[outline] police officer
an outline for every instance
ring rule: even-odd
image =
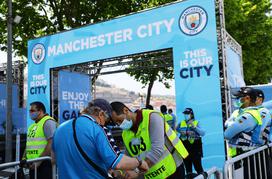
[[[138,110],[136,112],[132,112],[128,107],[121,102],[112,102],[111,105],[113,110],[112,115],[113,120],[119,127],[123,129],[122,137],[128,154],[131,156],[140,158],[145,160],[148,164],[150,168],[144,176],[146,179],[155,178],[159,179],[166,178],[171,179],[184,178],[185,173],[182,158],[186,158],[189,154],[175,133],[162,117],[161,114],[155,111],[146,109]],[[134,171],[128,171],[126,175],[132,178],[136,178],[140,176]]]
[[[177,130],[180,134],[180,137],[185,147],[188,151],[189,152],[189,156],[185,159],[184,160],[186,169],[187,177],[191,178],[192,174],[192,165],[193,165],[197,173],[200,174],[204,172],[201,160],[203,156],[202,143],[201,137],[205,136],[205,131],[200,127],[199,122],[200,121],[196,120],[192,108],[186,108],[183,112],[185,118],[186,119],[181,121],[177,129]]]
[[[30,116],[34,123],[30,125],[28,129],[27,136],[26,150],[24,155],[23,158],[29,159],[33,159],[45,156],[50,156],[51,154],[51,150],[52,138],[54,133],[56,129],[56,121],[46,113],[46,110],[44,104],[38,101],[37,101],[30,104],[30,111],[29,109]],[[36,164],[37,168],[37,178],[41,179],[45,178],[48,179],[52,178],[52,169],[51,162],[49,161],[45,161],[41,162],[37,162]],[[34,178],[35,174],[34,173],[34,169],[35,167],[33,163],[30,167],[30,178]]]
[[[240,93],[243,93],[244,91],[253,90],[252,88],[248,87],[241,87],[238,92],[234,92],[233,95],[234,100],[234,104],[233,104],[237,109],[233,111],[230,117],[226,120],[224,125],[225,125],[226,128],[233,124],[236,118],[243,113],[243,109],[246,107],[247,103],[242,103],[240,97]],[[237,151],[235,146],[228,146],[228,155],[229,157],[233,157],[237,155]]]
[[[167,113],[167,109],[166,105],[161,105],[160,108],[161,114],[162,112],[163,117],[167,123],[168,123],[171,128],[172,126],[172,129],[175,129],[175,120],[172,115],[171,115]]]
[[[226,129],[224,133],[225,139],[227,139],[229,143],[230,147],[235,147],[239,148],[239,151],[235,151],[232,157],[236,155],[245,151],[250,150],[250,147],[255,147],[263,142],[260,140],[262,120],[260,114],[258,110],[255,106],[256,99],[257,97],[256,92],[253,88],[247,87],[243,87],[238,91],[233,94],[237,98],[236,102],[236,106],[240,107],[239,112],[234,112],[236,117],[233,117],[233,119],[229,119],[226,123]]]
[[[271,115],[269,110],[262,105],[263,102],[265,97],[263,91],[259,89],[255,89],[257,97],[256,99],[256,103],[255,103],[258,110],[259,111],[262,118],[262,122],[263,122],[261,129],[262,133],[262,139],[267,143],[269,143],[269,141],[272,141],[272,134],[271,129],[272,131],[271,124]]]

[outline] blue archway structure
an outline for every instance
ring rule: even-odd
[[[215,4],[215,0],[189,0],[191,1],[177,2],[172,4],[157,8],[99,23],[31,40],[28,41],[28,96],[27,105],[34,101],[42,101],[46,106],[47,111],[50,111],[50,97],[51,93],[50,88],[50,69],[58,67],[116,57],[158,50],[171,48],[173,53],[177,114],[180,121],[183,117],[182,111],[187,107],[193,108],[196,119],[199,120],[206,133],[203,140],[204,150],[204,158],[203,162],[206,169],[212,166],[222,167],[225,160],[225,153],[223,132],[222,111],[219,70],[218,45],[216,26]],[[28,117],[28,125],[32,122]]]

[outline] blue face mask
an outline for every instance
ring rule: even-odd
[[[124,120],[120,125],[119,127],[124,130],[127,130],[131,128],[133,124],[132,120],[124,119]]]
[[[241,98],[239,98],[234,101],[234,106],[238,108],[239,108],[245,103],[241,101]]]
[[[190,114],[185,114],[184,117],[185,115],[185,119],[186,121],[190,120]]]
[[[30,117],[32,120],[36,120],[38,118],[39,114],[39,112],[32,112],[31,114],[30,112]]]

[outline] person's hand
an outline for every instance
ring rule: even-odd
[[[187,131],[187,135],[191,136],[195,134],[195,132],[193,131]]]
[[[145,172],[149,170],[149,167],[146,161],[144,160],[143,159],[142,163],[138,168],[141,172]]]
[[[20,159],[20,164],[18,165],[22,168],[27,168],[28,166],[26,159],[22,159],[21,161]]]
[[[124,175],[125,177],[123,178],[128,179],[134,179],[138,178],[139,175],[140,174],[135,171],[133,171],[129,170],[131,171],[126,171]]]
[[[122,171],[120,170],[109,170],[109,172],[114,178],[123,179],[124,179],[124,175]]]
[[[31,169],[35,169],[35,163],[37,168],[41,165],[42,161],[41,161],[33,163],[32,163],[29,168]]]

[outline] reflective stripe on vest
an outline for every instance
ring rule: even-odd
[[[142,122],[140,124],[136,133],[136,134],[130,130],[124,130],[122,134],[122,137],[125,145],[128,152],[131,156],[138,156],[142,154],[151,150],[151,142],[149,134],[149,122],[150,114],[156,111],[150,110],[142,110],[143,118]],[[172,174],[176,171],[176,163],[167,146],[164,146],[164,149],[163,154],[157,163],[152,166],[145,175],[146,179],[156,178],[160,179],[161,178],[166,178]],[[182,144],[180,140],[179,141],[179,142],[175,140],[177,136],[176,135],[169,126],[165,121],[165,129],[169,129],[164,132],[166,136],[170,135],[170,139],[169,137],[168,140],[175,144],[172,148],[180,148]],[[182,156],[186,157],[188,154],[187,150],[184,148],[176,150],[180,153],[181,157]],[[184,149],[186,152],[186,154],[184,154]],[[178,151],[182,151],[181,153]]]
[[[27,159],[31,159],[38,158],[44,150],[47,144],[48,143],[44,134],[44,132],[43,128],[44,124],[47,120],[52,119],[49,115],[45,116],[37,123],[33,123],[28,129],[27,137],[26,150],[26,155]]]
[[[166,123],[165,124],[165,133],[167,137],[172,144],[172,145],[178,153],[179,153],[182,158],[186,158],[189,154],[185,147],[184,146],[182,142],[178,137],[175,131],[173,131],[171,127]]]
[[[181,120],[180,126],[181,130],[185,131],[184,132],[181,132],[181,138],[185,140],[189,140],[190,143],[193,144],[195,140],[195,139],[199,139],[200,137],[195,131],[191,131],[195,133],[195,135],[191,136],[190,136],[187,134],[186,133],[187,132],[189,127],[192,127],[192,124],[187,125],[186,121],[184,119],[182,122]],[[193,123],[194,126],[197,126],[198,122],[197,120],[194,120]],[[185,135],[184,133],[185,132]]]
[[[269,140],[270,130],[271,126],[266,126],[263,132],[262,133],[262,138],[265,142],[269,142]],[[261,114],[262,110],[266,108],[262,107],[264,106],[260,106],[258,109],[258,110],[261,116]]]

